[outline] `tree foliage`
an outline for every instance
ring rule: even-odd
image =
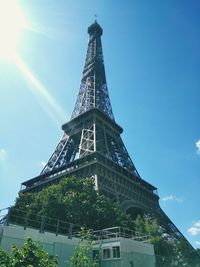
[[[135,231],[142,235],[147,235],[150,243],[154,245],[154,248],[156,256],[156,266],[158,267],[163,266],[161,267],[178,266],[199,266],[200,261],[200,257],[196,254],[194,250],[182,236],[176,237],[169,235],[164,227],[159,224],[157,219],[152,217],[148,215],[144,215],[143,217],[139,215],[136,219],[132,221]]]
[[[49,257],[48,253],[38,244],[35,244],[31,238],[28,238],[21,247],[13,246],[10,255],[5,252],[2,250],[0,250],[0,266],[3,267],[52,267],[56,267],[57,265],[56,259],[52,257]]]
[[[97,258],[97,260],[93,259],[92,255],[93,243],[91,240],[91,238],[90,231],[86,230],[83,228],[82,228],[80,233],[81,237],[79,242],[75,249],[74,253],[73,254],[69,259],[68,264],[69,267],[99,267],[99,263]]]
[[[147,235],[149,239],[149,242],[153,244],[154,246],[155,253],[158,255],[164,255],[168,256],[172,255],[172,248],[173,242],[169,240],[165,234],[163,227],[160,226],[155,218],[152,218],[148,215],[143,216],[143,217],[139,215],[133,222],[133,226],[136,232],[137,232],[141,235]]]
[[[157,266],[161,266],[166,267],[170,266],[171,262],[171,260],[170,260],[173,255],[173,246],[171,242],[164,237],[164,229],[160,226],[159,225],[156,219],[154,219],[147,215],[144,215],[143,217],[139,215],[133,222],[133,226],[136,232],[137,232],[141,235],[147,235],[150,243],[154,245],[155,254],[157,255]]]
[[[158,265],[167,267],[171,264],[181,264],[187,266],[195,257],[194,252],[182,236],[173,236],[168,231],[157,219],[147,215],[135,217],[128,216],[121,210],[119,206],[110,199],[98,193],[94,188],[94,181],[90,178],[79,179],[74,177],[67,177],[58,183],[45,188],[39,192],[27,193],[20,194],[16,201],[15,205],[12,209],[12,213],[17,219],[17,223],[23,223],[27,219],[31,226],[40,227],[40,222],[38,224],[37,219],[41,221],[41,216],[45,216],[45,220],[49,220],[47,224],[49,228],[44,228],[47,230],[52,230],[49,225],[54,225],[54,231],[56,226],[55,220],[49,219],[47,218],[55,218],[64,221],[83,226],[83,227],[96,230],[115,226],[126,227],[136,230],[141,235],[148,235],[150,243],[154,245],[155,252],[157,256]],[[79,246],[79,252],[87,251],[84,247]]]
[[[0,248],[0,267],[7,267],[11,266],[10,263],[10,258],[8,254],[3,250]]]
[[[33,220],[38,216],[44,215],[47,217],[54,218],[80,225],[88,228],[97,229],[103,229],[115,225],[124,227],[127,226],[127,217],[117,204],[110,199],[98,193],[94,188],[94,181],[90,178],[78,179],[74,177],[68,177],[70,178],[63,179],[57,184],[52,185],[39,192],[20,194],[12,211],[13,215],[20,217],[21,212],[27,211],[29,218],[29,222],[31,219],[31,214],[35,214]]]

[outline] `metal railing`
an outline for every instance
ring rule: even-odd
[[[83,227],[79,225],[65,221],[60,219],[49,217],[45,215],[39,215],[28,210],[24,211],[10,207],[12,208],[7,208],[0,211],[0,225],[17,225],[21,226],[25,229],[30,228],[38,229],[40,233],[44,233],[45,231],[54,233],[57,235],[59,234],[68,236],[68,238],[76,237],[80,238]],[[141,242],[148,242],[149,238],[147,235],[142,235],[134,231],[120,227],[116,227],[108,228],[96,231],[84,227],[84,229],[90,233],[90,238],[97,241],[98,240],[106,239],[117,238],[121,237],[134,240]]]
[[[37,229],[40,231],[38,232],[44,233],[45,231],[55,233],[56,235],[60,234],[68,236],[68,238],[76,237],[80,237],[81,226],[69,222],[54,218],[46,216],[47,215],[40,215],[33,213],[29,211],[25,212],[21,210],[17,209],[13,209],[11,206],[11,208],[7,208],[2,210],[0,210],[0,225],[5,225],[9,226],[10,224],[15,225],[22,226],[26,231],[26,228],[30,228]]]
[[[121,237],[123,238],[130,239],[141,242],[149,242],[149,236],[147,235],[142,235],[135,231],[119,227],[111,227],[113,228],[108,228],[96,231],[93,231],[93,238],[96,240],[109,239],[113,238],[117,238]]]
[[[66,236],[66,238],[83,238],[82,234],[82,227],[78,225],[61,220],[41,215],[36,214],[29,211],[25,212],[21,210],[14,209],[12,208],[8,208],[0,210],[0,226],[11,226],[15,225],[23,227],[25,229],[30,228],[38,230],[40,233],[51,232],[57,235],[61,234]],[[97,231],[90,230],[85,228],[90,234],[85,237],[97,242],[101,240],[114,239],[125,238],[142,242],[148,242],[149,237],[140,235],[137,232],[119,227],[111,227],[113,228],[108,228]],[[194,257],[179,259],[179,257],[169,257],[158,255],[154,255],[152,261],[155,262],[157,267],[200,267],[200,262],[199,257],[196,256]],[[139,261],[140,260],[144,261],[145,257],[149,261],[151,256],[144,254],[140,254],[135,253],[133,259],[130,253],[126,255],[126,258],[130,257],[129,262],[134,262],[137,257]],[[1,230],[0,228],[0,242],[1,240]],[[115,266],[114,264],[109,266]],[[7,239],[6,235],[4,238]]]

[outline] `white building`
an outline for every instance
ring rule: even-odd
[[[106,229],[100,231],[94,232],[94,237],[95,241],[93,247],[93,257],[99,261],[101,267],[155,267],[155,258],[153,245],[149,244],[147,238],[133,235],[132,231],[127,230],[117,227]],[[13,244],[20,246],[29,236],[35,241],[40,242],[43,247],[49,254],[58,258],[58,267],[66,267],[68,259],[73,253],[80,239],[73,235],[63,235],[45,231],[42,232],[37,229],[12,224],[6,225],[0,224],[0,244],[1,248],[9,252]]]

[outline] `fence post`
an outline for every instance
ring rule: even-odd
[[[40,233],[44,233],[45,217],[43,214],[40,228]]]
[[[26,215],[24,225],[24,230],[26,230],[27,224],[27,213]]]
[[[11,209],[12,208],[8,207],[8,212],[6,216],[6,219],[4,225],[9,226],[9,222],[11,214]]]
[[[58,235],[59,229],[59,218],[57,221],[56,232],[56,237]]]
[[[68,239],[72,239],[72,230],[73,226],[70,222],[69,227]]]

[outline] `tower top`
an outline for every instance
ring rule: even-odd
[[[88,34],[91,35],[97,35],[101,36],[103,34],[103,30],[99,24],[98,25],[96,18],[94,22],[91,26],[88,27]]]
[[[99,110],[109,117],[110,119],[114,120],[114,117],[109,97],[106,78],[101,40],[101,35],[103,34],[103,30],[100,26],[95,19],[94,23],[88,27],[89,40],[88,45],[84,68],[79,91],[78,97],[71,118],[74,118],[83,113],[89,110],[94,108]]]

